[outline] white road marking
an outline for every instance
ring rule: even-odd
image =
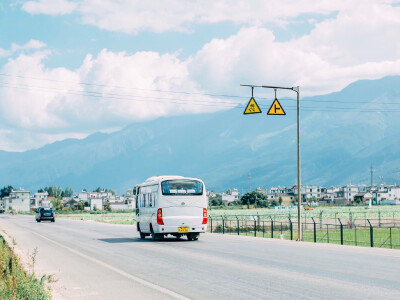
[[[158,291],[165,294],[177,299],[186,300],[191,299],[163,287],[157,285],[132,275],[112,266],[105,263],[101,261],[89,256],[82,253],[69,247],[52,240],[36,232],[30,231],[34,234],[37,235],[46,240],[73,253],[78,255],[97,264],[109,269],[127,278],[137,282],[150,288]]]

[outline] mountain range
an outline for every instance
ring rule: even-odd
[[[204,180],[208,189],[224,191],[228,188],[237,188],[242,192],[259,187],[296,185],[297,179],[296,121],[295,99],[284,98],[279,100],[286,112],[286,116],[269,116],[265,114],[273,100],[258,100],[263,110],[263,114],[243,115],[243,106],[213,113],[166,117],[144,122],[135,122],[116,132],[110,133],[95,133],[84,139],[70,139],[50,144],[38,149],[21,152],[0,151],[0,185],[11,185],[35,191],[47,185],[71,186],[76,192],[84,188],[91,190],[98,187],[112,188],[121,193],[152,176],[165,174],[198,177]],[[301,98],[301,158],[302,184],[323,185],[370,184],[369,167],[374,165],[374,183],[400,183],[400,76],[392,76],[376,80],[362,80],[352,83],[341,91],[325,95]]]

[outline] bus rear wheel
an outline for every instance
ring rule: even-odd
[[[154,233],[152,226],[153,225],[150,225],[150,229],[152,238],[153,241],[158,240],[160,240],[164,238],[164,234],[160,234]]]
[[[187,238],[189,241],[196,240],[194,241],[198,240],[199,234],[197,233],[189,233],[187,234]]]
[[[165,235],[161,234],[152,233],[152,239],[155,240],[160,240],[164,239],[164,236]]]

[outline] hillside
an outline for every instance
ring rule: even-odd
[[[286,116],[266,116],[265,112],[257,115],[242,116],[243,107],[211,114],[191,115],[163,118],[147,122],[133,123],[121,130],[110,134],[95,133],[82,140],[70,139],[44,146],[40,149],[17,153],[0,151],[0,185],[9,185],[35,190],[46,185],[72,186],[75,191],[83,188],[92,189],[100,186],[114,188],[120,193],[153,175],[174,174],[203,178],[208,186],[219,191],[235,187],[246,192],[248,185],[248,173],[251,172],[251,187],[296,184],[296,112],[288,109]],[[385,183],[400,182],[400,117],[400,76],[373,80],[356,81],[338,93],[302,99],[301,129],[302,173],[302,184],[339,185],[350,183],[369,183],[368,167],[373,164],[376,170],[376,177],[383,176]],[[281,102],[283,107],[295,104],[290,98]]]

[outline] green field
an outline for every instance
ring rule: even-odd
[[[136,224],[136,214],[132,212],[114,213],[116,212],[105,212],[101,213],[95,214],[86,213],[64,214],[59,214],[55,217],[73,220],[88,221],[93,221],[113,224],[117,224],[132,225]]]
[[[381,206],[373,206],[369,208],[365,206],[337,207],[316,207],[312,210],[308,211],[302,210],[302,216],[305,218],[311,219],[311,217],[318,218],[320,217],[333,219],[334,218],[350,218],[350,214],[352,218],[388,218],[400,218],[400,206],[379,205]],[[239,217],[255,215],[253,216],[262,216],[267,219],[270,215],[276,219],[285,219],[289,217],[297,217],[297,208],[286,210],[278,210],[266,208],[242,209],[244,208],[228,209],[212,208],[208,210],[209,216],[214,217],[227,216],[225,217],[231,218],[237,216]]]
[[[254,226],[252,226],[247,223],[240,222],[238,233],[236,221],[230,224],[229,220],[224,227],[219,223],[213,226],[213,233],[223,233],[228,234],[252,236],[268,238],[275,238],[289,240],[297,240],[297,231],[295,227],[292,231],[292,236],[288,225],[286,224],[281,227],[278,223],[274,228],[273,234],[271,231],[271,226],[256,225],[256,234],[254,234]],[[400,249],[400,228],[373,228],[373,247],[385,248]],[[343,229],[343,245],[362,246],[370,247],[371,243],[370,228],[360,227],[356,227],[349,229]],[[341,244],[341,233],[337,226],[327,226],[323,229],[316,228],[316,242],[321,243]],[[303,241],[310,242],[314,242],[314,230],[303,230]]]
[[[370,219],[373,225],[373,235],[374,247],[400,249],[400,206],[375,206],[369,209],[363,206],[357,207],[318,207],[311,211],[302,210],[303,234],[303,241],[314,242],[313,217],[317,225],[316,238],[317,242],[339,244],[341,243],[339,218],[344,223],[343,236],[343,245],[365,246],[370,247],[370,228],[366,219]],[[240,235],[254,236],[254,219],[258,220],[256,236],[271,238],[271,221],[274,220],[274,238],[280,238],[281,233],[284,239],[290,239],[289,218],[293,219],[292,239],[296,240],[297,236],[296,220],[297,216],[297,209],[288,210],[262,209],[213,209],[209,210],[209,232],[213,221],[213,233],[222,233],[222,219],[224,219],[224,233],[237,234],[237,222],[240,222]],[[135,225],[136,214],[132,212],[110,212],[102,211],[94,213],[80,213],[58,214],[58,217],[74,220],[93,221],[114,224]],[[378,223],[383,226],[392,228],[379,228]],[[351,227],[349,223],[349,219],[354,223]]]

